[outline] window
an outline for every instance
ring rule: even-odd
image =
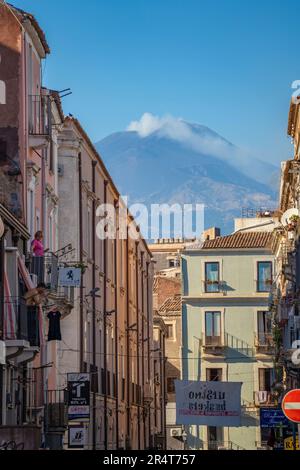
[[[260,292],[269,292],[272,284],[272,262],[266,261],[268,262],[258,262],[257,265],[257,291]]]
[[[212,368],[207,368],[206,371],[206,380],[209,381],[222,381],[222,369]]]
[[[167,377],[167,393],[174,394],[175,392],[175,380],[179,379],[176,377]]]
[[[171,258],[173,259],[169,259],[169,266],[170,268],[175,267],[179,267],[180,265],[180,260],[176,258]]]
[[[208,426],[207,428],[208,446],[208,450],[218,450],[218,447],[221,447],[223,444],[223,429],[219,427],[213,426]]]
[[[166,336],[167,339],[174,339],[174,325],[172,324],[166,324],[167,333]]]
[[[205,312],[205,345],[209,346],[216,346],[221,345],[221,312],[211,311],[207,312]]]
[[[219,274],[219,263],[217,262],[209,262],[205,263],[205,292],[219,292],[220,285]]]
[[[258,320],[258,338],[259,344],[266,344],[271,340],[272,334],[272,322],[270,314],[268,311],[258,311],[257,313],[258,317],[257,322]]]
[[[269,368],[260,368],[258,369],[259,375],[259,391],[266,391],[270,392],[271,391],[271,387],[273,380],[273,369]]]

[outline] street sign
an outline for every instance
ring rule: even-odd
[[[80,287],[81,281],[81,269],[79,268],[70,267],[66,268],[59,268],[59,276],[58,280],[59,286],[66,287]]]
[[[289,426],[289,422],[285,415],[284,414],[281,408],[260,408],[260,427],[265,428],[272,428],[276,427],[281,428],[286,428]]]
[[[79,425],[69,425],[68,436],[68,448],[84,448],[86,437],[86,431],[84,427]]]
[[[85,422],[89,420],[90,408],[90,375],[87,373],[67,373],[68,387],[68,417],[69,421],[78,421]]]
[[[291,421],[296,423],[300,423],[300,389],[295,389],[286,393],[286,394],[283,399],[281,404],[283,412],[287,418]]]
[[[284,450],[295,450],[294,447],[294,441],[293,436],[290,436],[284,439]],[[298,435],[296,438],[296,450],[299,450],[299,444]]]

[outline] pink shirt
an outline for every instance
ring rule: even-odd
[[[35,256],[44,256],[44,248],[42,242],[36,239],[34,239],[32,243],[32,249]]]

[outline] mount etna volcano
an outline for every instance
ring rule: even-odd
[[[140,202],[149,205],[153,203],[205,203],[205,226],[219,226],[224,234],[233,230],[233,218],[241,215],[242,208],[276,208],[278,170],[275,166],[253,157],[204,125],[191,123],[168,116],[161,118],[145,113],[139,121],[131,122],[126,131],[114,133],[95,144],[122,195],[129,195],[129,204]]]

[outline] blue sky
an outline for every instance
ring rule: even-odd
[[[70,87],[74,93],[63,101],[65,113],[71,113],[80,119],[94,142],[113,132],[125,129],[132,120],[138,120],[145,111],[161,116],[166,114],[207,125],[229,140],[263,159],[276,163],[292,156],[292,147],[286,135],[288,109],[292,91],[291,83],[300,77],[300,62],[297,58],[298,29],[297,24],[298,2],[293,0],[86,0],[11,0],[11,3],[35,14],[46,34],[52,51],[44,66],[44,84],[59,90]]]

